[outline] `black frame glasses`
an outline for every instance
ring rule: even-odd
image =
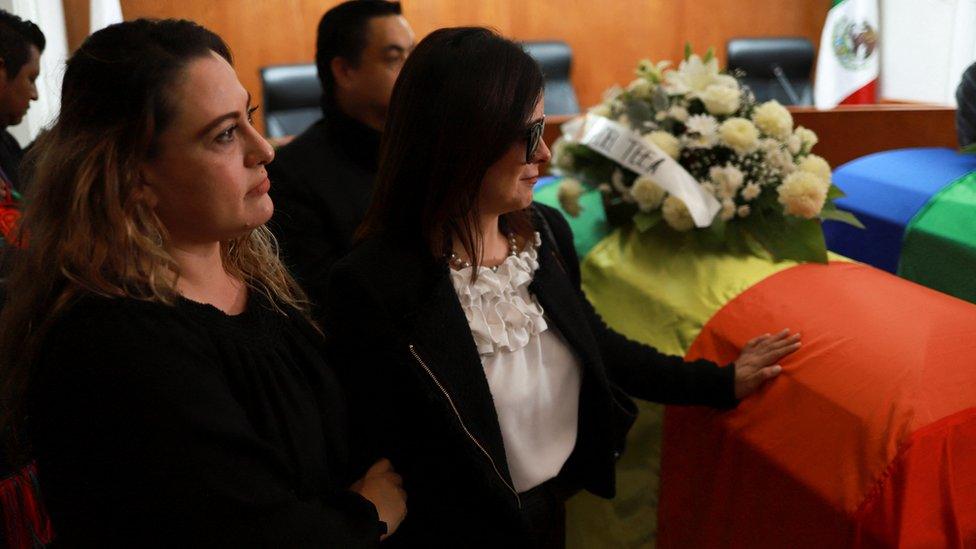
[[[531,164],[537,151],[543,135],[545,126],[545,116],[541,120],[533,124],[527,128],[525,137],[526,141],[526,145],[525,164]]]

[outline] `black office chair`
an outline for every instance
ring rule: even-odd
[[[315,63],[280,65],[268,66],[260,69],[266,125],[266,136],[271,137],[280,137],[299,134],[323,116],[320,104],[322,91]]]
[[[745,75],[741,81],[751,88],[760,102],[774,99],[785,105],[813,105],[813,88],[811,75],[815,54],[813,45],[807,38],[791,37],[778,37],[776,38],[738,38],[730,40],[727,45],[727,64],[729,71],[739,68]]]
[[[580,112],[579,104],[570,78],[572,51],[567,43],[560,41],[531,41],[523,43],[525,51],[539,63],[545,78],[545,115],[576,114]]]

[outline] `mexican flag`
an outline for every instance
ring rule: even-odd
[[[832,0],[822,33],[814,89],[815,104],[818,109],[828,109],[842,104],[876,103],[877,93],[880,61],[879,42],[879,21],[877,0]]]

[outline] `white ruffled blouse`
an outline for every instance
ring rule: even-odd
[[[510,256],[495,269],[480,266],[477,279],[471,283],[471,267],[451,271],[451,280],[466,316],[480,355],[500,425],[508,463],[516,491],[524,492],[556,476],[575,446],[581,377],[579,361],[559,334],[547,324],[542,307],[527,289],[538,267],[538,250],[541,240],[537,232],[533,244],[514,256]]]

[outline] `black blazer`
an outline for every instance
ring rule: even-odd
[[[518,513],[522,501],[513,488],[494,405],[470,329],[451,282],[446,262],[432,257],[421,245],[383,236],[366,241],[335,267],[327,293],[327,327],[339,374],[350,394],[353,438],[364,467],[376,457],[389,457],[404,480],[408,498],[408,517],[390,542],[407,546],[486,546],[521,545],[527,537]],[[535,204],[535,225],[543,236],[539,256],[540,265],[529,288],[544,309],[547,320],[557,328],[582,362],[582,374],[577,445],[561,474],[580,487],[607,498],[614,496],[614,467],[637,410],[632,401],[616,387],[642,399],[674,404],[703,404],[722,407],[734,406],[733,370],[705,361],[687,363],[609,330],[580,291],[580,272],[569,226],[556,210]]]

